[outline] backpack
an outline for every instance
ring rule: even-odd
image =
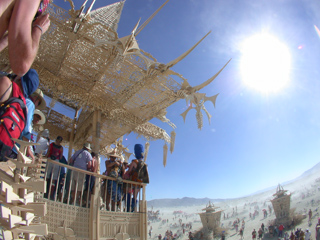
[[[140,160],[139,159],[137,166],[138,167],[134,170],[138,173],[137,174],[138,179],[142,180],[143,183],[149,183],[149,177],[147,165],[144,161]]]
[[[116,178],[119,176],[119,166],[116,166],[112,167],[112,168],[108,176]]]
[[[5,102],[0,105],[0,161],[7,161],[6,157],[10,155],[15,142],[11,138],[19,138],[26,124],[27,116],[26,101],[21,90],[15,82],[12,82],[12,96]],[[9,87],[7,91],[11,88]],[[0,99],[1,100],[3,96]]]

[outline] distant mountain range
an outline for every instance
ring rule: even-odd
[[[156,207],[154,208],[163,207],[179,207],[204,205],[208,204],[209,201],[213,203],[221,202],[226,201],[231,199],[219,199],[199,198],[201,199],[196,198],[184,197],[185,198],[167,199],[156,199],[148,201],[147,202],[147,206],[150,207]],[[301,174],[300,176],[292,180],[281,183],[282,187],[290,183],[292,183],[296,181],[314,174],[319,174],[319,178],[320,176],[320,161],[319,163],[315,165],[315,166]],[[264,189],[249,195],[254,195],[256,194],[265,192],[276,188],[278,186],[273,186],[266,189]],[[243,196],[239,198],[242,198],[247,196]]]
[[[302,178],[307,177],[309,176],[317,173],[318,175],[320,172],[320,162],[318,163],[313,167],[310,169],[306,171],[301,175],[295,179],[294,180],[294,181]],[[320,178],[320,175],[319,176]]]
[[[185,197],[184,198],[168,199],[156,199],[148,201],[147,200],[147,205],[148,207],[152,207],[152,206],[157,208],[158,207],[178,207],[193,206],[204,205],[208,204],[209,201],[214,202],[221,202],[227,200],[225,199],[218,199],[200,198],[202,199]]]

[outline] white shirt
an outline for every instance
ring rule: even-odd
[[[44,155],[46,154],[49,146],[49,142],[46,138],[40,137],[39,141],[37,143],[41,145],[36,145],[35,153],[41,154]]]
[[[311,232],[309,231],[307,232],[305,232],[305,240],[310,240],[311,238]]]

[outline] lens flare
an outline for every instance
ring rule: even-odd
[[[314,25],[314,27],[318,36],[320,37],[320,31],[316,25]]]
[[[265,93],[278,91],[284,87],[289,81],[291,58],[290,53],[286,45],[281,42],[276,38],[268,34],[258,34],[245,40],[242,46],[242,55],[240,65],[241,72],[244,83],[248,86],[254,89]]]

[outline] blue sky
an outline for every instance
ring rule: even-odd
[[[180,115],[186,108],[186,102],[181,100],[168,108],[167,117],[177,126],[176,133],[175,149],[173,153],[169,153],[166,168],[162,163],[163,141],[151,142],[147,162],[149,167],[150,181],[147,190],[147,199],[194,197],[225,198],[241,197],[295,178],[319,162],[320,150],[319,134],[320,130],[320,74],[319,70],[320,60],[320,40],[313,25],[320,26],[320,2],[315,0],[263,0],[259,1],[239,0],[171,0],[145,28],[137,37],[140,48],[150,53],[161,63],[167,63],[185,52],[208,32],[213,31],[194,51],[171,69],[186,77],[191,85],[195,86],[211,77],[232,57],[231,62],[212,84],[200,91],[209,96],[219,93],[216,103],[216,108],[208,101],[205,106],[212,116],[210,125],[204,113],[202,130],[198,129],[194,110],[189,112],[185,123]],[[268,33],[283,43],[290,52],[291,60],[289,83],[279,91],[266,93],[255,90],[246,85],[240,71],[242,52],[242,42],[252,36],[262,32]],[[119,37],[128,36],[141,16],[142,24],[165,0],[126,0],[118,30]],[[145,140],[131,134],[125,137],[124,145],[128,145],[131,152],[135,143],[145,144]],[[172,130],[170,126],[155,119],[150,121],[165,129],[169,134]],[[94,9],[116,1],[97,0]],[[61,0],[54,0],[55,4],[69,8],[68,4]],[[83,2],[77,1],[77,9]]]

